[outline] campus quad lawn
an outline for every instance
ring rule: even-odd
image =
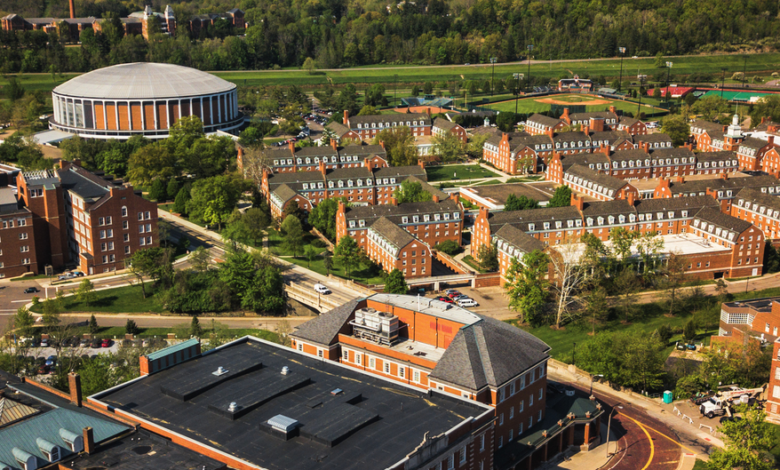
[[[550,110],[552,104],[536,102],[534,98],[527,98],[518,100],[517,112],[520,114],[529,114],[545,112]],[[618,100],[609,100],[611,104],[593,105],[586,106],[586,112],[595,112],[608,110],[611,105],[620,111],[629,112],[636,115],[637,109],[637,104]],[[485,106],[491,109],[504,112],[515,112],[515,101],[511,100]],[[643,103],[641,106],[641,111],[649,115],[651,114],[665,112],[663,109],[647,106]],[[602,99],[600,98],[590,97],[593,99]],[[551,97],[555,99],[559,99],[555,96]],[[571,105],[578,105],[576,102]]]
[[[179,339],[184,339],[189,338],[190,321],[188,321],[188,317],[183,317],[182,324],[173,327],[161,328],[147,328],[139,327],[139,332],[136,336],[140,338],[148,338],[157,337],[166,338],[168,333],[176,333]],[[250,335],[278,343],[278,334],[267,330],[259,329],[236,328],[226,330],[231,337],[237,338]],[[114,327],[100,327],[94,337],[111,339],[118,338],[124,338],[126,331],[124,326],[118,326]],[[200,324],[203,332],[202,337],[206,338],[214,331],[211,327],[211,322],[207,320],[203,320]],[[68,333],[71,336],[79,336],[90,331],[88,326],[72,328]],[[186,338],[181,337],[186,334]]]
[[[574,344],[582,344],[592,338],[589,334],[592,330],[591,325],[587,323],[587,319],[582,319],[566,325],[564,329],[556,330],[547,325],[535,328],[524,326],[522,328],[542,340],[552,348],[550,354],[554,358],[568,363],[572,363],[572,353],[574,349]],[[642,331],[649,335],[664,323],[673,329],[677,327],[683,328],[692,315],[679,315],[670,318],[662,315],[669,310],[659,302],[640,304],[644,317],[637,316],[629,325],[621,323],[619,314],[605,325],[597,326],[596,330],[597,334],[607,332],[621,332]],[[780,287],[753,292],[732,294],[731,300],[740,300],[776,296],[780,295]],[[709,344],[709,338],[718,332],[717,328],[703,332],[699,329],[695,342]],[[681,340],[682,335],[678,334],[673,336],[668,344],[666,354],[670,354],[674,346],[675,342]],[[711,301],[716,300],[708,296]],[[509,322],[516,325],[516,321]]]
[[[333,268],[329,271],[333,275],[344,279],[356,281],[363,284],[372,285],[379,285],[384,284],[384,279],[380,276],[371,276],[366,266],[362,266],[356,270],[352,271],[348,277],[338,261],[334,258]],[[289,257],[284,260],[311,270],[319,274],[327,276],[327,271],[324,265],[324,261],[322,257],[318,257],[309,263],[304,257],[297,258]]]
[[[267,233],[269,251],[270,250],[273,255],[280,256],[293,256],[292,252],[284,248],[283,244],[284,236],[278,231],[270,228]],[[311,245],[312,241],[319,238],[310,233],[305,233],[304,238],[304,243],[297,255],[302,258],[305,252],[306,246]],[[258,248],[262,247],[260,239],[258,241]],[[316,248],[321,251],[325,251],[326,248]]]
[[[486,178],[499,176],[497,174],[485,169],[478,165],[445,165],[441,166],[432,166],[426,167],[428,182],[433,182],[455,180],[462,180]],[[452,176],[456,174],[456,179]]]

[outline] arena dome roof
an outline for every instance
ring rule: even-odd
[[[74,78],[55,88],[53,92],[57,94],[90,99],[109,99],[126,100],[157,99],[190,97],[228,92],[235,89],[236,85],[213,75],[192,68],[169,64],[155,63],[131,63],[112,66],[96,70]]]

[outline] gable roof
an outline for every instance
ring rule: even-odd
[[[282,204],[295,197],[298,193],[286,184],[282,184],[273,190],[272,194],[280,198]]]
[[[564,170],[566,170],[575,165],[580,165],[584,167],[588,167],[592,164],[603,164],[606,170],[609,166],[609,158],[603,152],[596,152],[592,153],[579,153],[562,156],[561,163]]]
[[[749,203],[757,204],[772,210],[766,214],[768,218],[772,211],[780,211],[780,198],[777,196],[768,194],[752,188],[743,188],[736,194],[737,198],[744,200]]]
[[[7,398],[0,398],[0,427],[4,426],[39,412],[39,410]]]
[[[541,251],[545,249],[544,243],[534,237],[511,225],[508,224],[501,227],[494,235],[494,237],[505,241],[514,247],[518,248],[524,253],[529,253],[535,250]]]
[[[748,137],[740,143],[739,148],[744,147],[758,150],[769,144],[768,142],[757,138],[752,137]]]
[[[581,219],[581,215],[578,209],[573,206],[567,206],[563,207],[554,207],[495,213],[492,212],[488,214],[488,222],[491,227],[491,231],[497,230],[502,226],[506,224],[511,224],[516,226],[520,229],[526,231],[529,223],[538,223],[569,220]]]
[[[722,212],[716,208],[708,207],[704,207],[697,212],[695,219],[710,223],[723,229],[736,232],[737,234],[741,233],[750,228],[752,224]]]
[[[547,127],[551,127],[552,128],[562,122],[565,124],[565,122],[560,119],[549,117],[541,114],[535,113],[527,119],[527,122],[535,122]]]
[[[391,243],[397,248],[400,249],[417,240],[408,232],[392,222],[385,217],[381,217],[373,223],[369,229],[375,231],[384,238]]]
[[[696,154],[697,161],[702,163],[706,162],[725,161],[736,161],[737,159],[735,152],[731,151],[716,151],[714,152],[703,152]]]
[[[323,345],[328,345],[333,343],[336,339],[340,330],[351,318],[354,311],[363,300],[361,299],[353,299],[313,319],[298,326],[291,335],[305,341],[311,341]]]
[[[433,126],[446,130],[451,130],[460,125],[445,118],[437,117],[433,122]]]
[[[607,189],[614,191],[614,193],[609,195],[616,195],[617,191],[629,184],[625,180],[598,172],[582,165],[575,164],[568,169],[566,173],[575,176],[580,177],[588,181],[591,181],[602,186]]]
[[[671,138],[667,134],[663,133],[652,133],[654,134],[638,135],[634,136],[634,140],[637,142],[643,142],[654,143],[658,142],[661,143],[672,142]]]

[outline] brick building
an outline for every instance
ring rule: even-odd
[[[763,231],[766,240],[776,243],[780,240],[780,198],[776,195],[772,195],[753,188],[743,188],[737,192],[730,213],[732,216],[751,223]]]
[[[183,360],[176,345],[155,353],[155,357],[171,365],[90,397],[90,403],[184,447],[241,470],[275,470],[331,468],[377,468],[400,470],[440,468],[470,470],[493,468],[495,432],[495,412],[492,406],[438,389],[422,389],[406,381],[386,379],[363,368],[340,362],[340,351],[326,348],[290,348],[249,336],[239,339],[213,350]],[[318,330],[323,337],[351,328],[341,312],[356,305],[351,302],[318,318]],[[576,416],[566,420],[564,430],[585,426],[585,417]],[[595,419],[601,413],[594,403],[588,408]],[[540,377],[528,390],[534,392],[545,380]],[[540,362],[547,357],[541,350],[537,356]]]
[[[274,173],[293,172],[318,171],[320,161],[324,162],[326,169],[369,167],[389,167],[387,153],[382,145],[356,145],[338,146],[336,142],[332,140],[329,146],[295,147],[294,143],[290,143],[286,146],[266,149],[263,154],[267,164]]]
[[[529,249],[575,243],[584,233],[590,233],[605,242],[609,241],[609,232],[618,227],[641,234],[653,233],[663,237],[666,254],[679,251],[688,261],[687,273],[689,277],[704,279],[741,277],[761,274],[763,269],[763,235],[757,227],[718,211],[718,201],[708,196],[699,196],[694,199],[682,198],[637,200],[632,197],[610,201],[585,202],[579,197],[572,195],[572,206],[496,213],[481,208],[472,230],[472,252],[476,253],[482,245],[495,243],[498,232],[508,224],[539,241],[541,245],[523,236],[521,242],[498,249],[518,257]],[[508,267],[509,258],[505,257],[502,270]],[[513,238],[521,237],[511,232]]]
[[[342,125],[359,135],[360,139],[367,141],[374,138],[381,131],[387,129],[396,129],[400,127],[408,127],[413,137],[432,135],[432,122],[430,113],[402,114],[401,113],[365,116],[349,116],[349,112],[345,110],[342,121]]]
[[[731,205],[738,192],[744,188],[753,188],[771,195],[780,195],[780,181],[775,177],[768,175],[731,177],[727,174],[723,173],[711,179],[697,179],[693,180],[680,177],[669,179],[661,178],[653,194],[652,198],[669,198],[710,195],[720,201],[722,210],[727,213],[731,213]]]
[[[361,141],[361,135],[356,132],[351,130],[346,126],[336,121],[331,121],[325,125],[325,129],[332,134],[331,141],[334,137],[337,143],[341,144],[345,141]]]
[[[696,120],[692,121],[690,125],[691,131],[691,138],[696,144],[696,148],[701,151],[711,152],[716,151],[737,151],[746,137],[743,133],[738,121],[738,115],[735,114],[732,121],[731,125],[723,125],[706,121]]]
[[[770,297],[738,301],[726,302],[722,303],[719,324],[719,332],[715,338],[722,340],[739,337],[741,341],[752,339],[761,342],[774,342],[780,338],[780,297]]]
[[[630,118],[626,116],[621,116],[619,119],[617,129],[618,130],[626,132],[632,135],[647,135],[647,128],[644,122],[638,119]]]
[[[385,217],[380,217],[367,229],[366,244],[366,254],[387,272],[397,269],[403,273],[405,278],[428,277],[432,275],[432,251],[430,246],[412,235]]]
[[[39,265],[51,264],[56,270],[72,264],[88,274],[113,271],[125,268],[125,261],[140,249],[159,246],[156,204],[143,198],[130,186],[90,172],[81,167],[78,161],[70,162],[62,160],[58,169],[20,173],[17,177],[19,199],[32,214],[36,257]]]
[[[585,166],[575,164],[565,171],[562,180],[558,182],[566,185],[576,192],[603,201],[632,198],[639,199],[639,194],[637,189],[629,183],[622,179],[604,174]]]
[[[337,214],[336,223],[337,241],[346,235],[354,238],[363,249],[368,249],[368,229],[379,219],[385,217],[418,239],[433,247],[437,244],[447,240],[455,241],[460,245],[462,241],[463,219],[463,210],[455,195],[442,200],[434,195],[433,201],[395,204],[394,197],[389,204],[369,206],[347,207],[342,203]]]
[[[245,14],[241,9],[235,8],[221,14],[213,13],[197,15],[192,17],[189,22],[190,35],[194,38],[198,38],[202,30],[206,30],[209,26],[213,26],[218,20],[225,20],[235,29],[242,30],[246,28],[246,23],[244,17]]]
[[[487,405],[494,410],[493,441],[479,446],[492,455],[492,465],[486,459],[484,466],[475,465],[467,468],[524,469],[535,468],[574,442],[574,423],[586,449],[599,440],[597,416],[601,414],[601,407],[595,401],[579,398],[576,402],[587,407],[577,417],[569,415],[571,402],[548,399],[546,369],[549,346],[524,331],[501,322],[440,301],[393,294],[376,294],[364,299],[356,299],[300,326],[292,335],[293,346],[303,353],[381,377],[392,382],[399,382],[420,390],[451,394],[469,402]],[[427,465],[421,468],[462,468],[451,466],[439,467]]]
[[[769,382],[766,394],[766,404],[767,420],[776,424],[780,423],[780,341],[776,340],[773,343],[772,360],[770,370]]]
[[[294,198],[299,201],[299,206],[303,207],[301,198],[305,199],[309,207],[315,206],[324,199],[342,197],[355,206],[368,205],[390,204],[394,191],[398,189],[403,181],[410,179],[418,183],[427,191],[443,200],[450,196],[426,183],[427,177],[423,165],[400,167],[377,166],[326,169],[325,162],[319,161],[319,170],[313,171],[285,172],[274,174],[269,169],[264,171],[260,189],[266,200],[273,202],[275,200],[286,203]]]
[[[21,207],[12,188],[4,185],[0,190],[0,278],[9,278],[19,276],[26,273],[39,274],[39,268],[36,254],[35,233],[33,225],[33,215],[27,207]]]
[[[457,135],[463,144],[468,143],[468,135],[465,129],[460,125],[445,118],[439,117],[433,121],[432,132],[432,136],[443,136],[449,133]]]

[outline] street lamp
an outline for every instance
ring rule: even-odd
[[[613,407],[612,411],[610,413],[608,421],[608,428],[606,438],[606,457],[609,457],[609,448],[610,434],[611,419],[614,413],[618,409],[623,409],[622,403],[619,404]]]
[[[594,374],[596,375],[591,375],[590,392],[591,397],[593,393],[593,386],[594,378],[598,377],[599,379],[604,378],[604,375],[602,374]]]
[[[534,46],[531,44],[529,45],[527,45],[528,54],[527,58],[528,66],[527,75],[529,78],[529,84],[530,82],[530,74],[531,54],[531,50],[532,52]]]
[[[667,70],[667,84],[665,96],[665,103],[669,104],[668,103],[668,99],[670,94],[669,85],[670,71],[672,67],[673,63],[671,62],[666,62]]]
[[[492,57],[491,56],[490,61],[492,65],[492,70],[491,75],[492,73],[491,80],[491,96],[493,96],[494,92],[494,69],[497,59],[496,57]]]
[[[516,118],[518,110],[518,104],[519,96],[521,92],[520,87],[520,83],[521,75],[523,74],[516,73],[515,76],[515,81],[514,85],[513,92],[516,98],[516,102],[515,117]]]
[[[619,47],[619,51],[621,55],[620,68],[620,77],[618,87],[618,91],[621,91],[622,83],[622,81],[623,59],[626,51],[626,47]]]
[[[639,94],[638,92],[639,99],[637,113],[635,117],[638,119],[641,112],[641,101],[643,93],[643,88],[644,78],[640,73],[639,78]]]

